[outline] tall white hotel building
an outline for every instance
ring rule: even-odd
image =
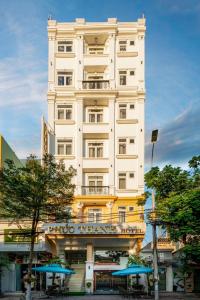
[[[116,259],[105,253],[113,250],[137,253],[140,249],[145,232],[143,209],[139,200],[144,199],[144,112],[145,88],[144,69],[145,65],[144,48],[146,27],[144,18],[139,19],[135,22],[120,22],[115,18],[108,18],[107,22],[88,22],[80,17],[73,22],[57,22],[53,20],[48,20],[48,123],[52,133],[48,146],[48,151],[54,155],[58,162],[61,158],[67,167],[72,166],[78,171],[75,180],[76,188],[74,202],[71,207],[72,214],[78,216],[77,220],[71,223],[71,231],[63,233],[61,224],[53,224],[51,228],[47,230],[48,239],[52,241],[58,254],[63,253],[65,260],[69,260],[76,273],[71,278],[70,288],[80,292],[84,287],[92,292],[107,288],[115,289],[116,279],[110,280],[112,271],[123,268],[127,261],[127,255],[122,254]],[[60,228],[60,232],[54,230],[53,226]]]

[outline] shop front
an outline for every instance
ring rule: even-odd
[[[112,277],[112,271],[123,269],[127,266],[128,256],[131,253],[137,253],[140,249],[144,233],[144,228],[135,224],[130,225],[122,224],[112,224],[104,223],[100,224],[94,223],[95,224],[87,223],[77,224],[71,223],[65,224],[46,224],[44,227],[46,237],[50,244],[53,245],[55,255],[59,256],[65,263],[75,270],[76,274],[69,279],[68,285],[71,292],[79,292],[84,290],[88,293],[98,292],[102,291],[102,293],[116,291],[121,286],[126,287],[127,283],[125,278]]]

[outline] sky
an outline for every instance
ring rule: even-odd
[[[78,17],[83,17],[88,21],[105,21],[109,17],[116,17],[121,21],[134,21],[144,14],[147,22],[146,45],[146,106],[145,125],[146,129],[145,144],[146,150],[145,163],[145,169],[149,169],[151,146],[150,139],[152,129],[159,129],[159,139],[155,149],[154,162],[158,165],[173,164],[187,167],[187,162],[192,156],[200,153],[200,128],[199,124],[200,118],[200,84],[199,80],[200,68],[200,0],[113,0],[19,0],[0,0],[0,94],[0,131],[19,157],[26,158],[31,152],[40,156],[40,125],[41,115],[47,116],[47,103],[46,99],[47,85],[47,20],[49,15],[58,21],[72,21]]]

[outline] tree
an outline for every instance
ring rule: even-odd
[[[154,189],[156,194],[156,212],[157,218],[167,229],[173,241],[179,241],[184,245],[183,249],[183,253],[186,261],[200,262],[199,256],[200,250],[200,224],[199,220],[200,212],[200,156],[194,156],[189,162],[190,171],[183,170],[179,167],[175,167],[168,165],[161,170],[157,167],[153,168],[145,174],[145,180],[147,188]]]
[[[39,234],[38,230],[38,226],[45,221],[68,221],[70,217],[68,210],[66,208],[71,203],[74,191],[74,186],[72,183],[72,179],[75,174],[75,170],[71,167],[66,171],[63,163],[56,164],[52,155],[45,155],[43,159],[43,163],[41,166],[36,157],[31,155],[27,160],[25,167],[17,168],[11,160],[6,160],[6,167],[0,170],[0,217],[3,218],[19,222],[28,221],[29,227],[26,232],[30,239],[30,248],[27,281],[27,288],[26,299],[31,300],[31,277],[33,257],[35,241]]]

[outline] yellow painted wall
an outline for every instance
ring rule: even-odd
[[[82,213],[83,217],[82,221],[85,222],[89,221],[88,220],[88,210],[92,208],[101,209],[102,209],[102,221],[106,223],[110,223],[110,210],[106,205],[106,204],[113,200],[112,215],[112,223],[118,223],[119,220],[118,215],[118,207],[122,207],[120,206],[126,207],[126,223],[142,223],[144,222],[143,218],[144,208],[143,206],[138,205],[138,200],[143,198],[141,197],[134,197],[136,198],[130,197],[122,197],[124,198],[116,197],[102,196],[102,199],[100,196],[94,197],[88,196],[88,199],[85,195],[83,198],[79,197],[75,197],[74,201],[72,204],[72,213],[75,217],[75,221],[79,222],[78,221],[78,213],[80,216],[80,211],[77,207],[78,203],[83,203]],[[129,207],[134,207],[134,210],[131,212],[129,212]]]

